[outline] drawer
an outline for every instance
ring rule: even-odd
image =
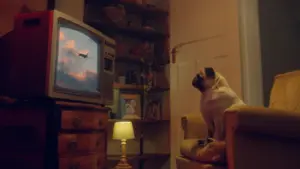
[[[63,129],[74,129],[85,130],[89,129],[94,130],[101,129],[105,129],[108,121],[108,114],[107,112],[93,111],[85,111],[83,110],[81,111],[67,110],[62,112],[61,127]]]
[[[59,161],[59,169],[104,169],[105,167],[105,155],[99,154],[95,154],[95,155],[83,156],[64,158],[60,158]]]
[[[100,132],[102,133],[84,134],[60,134],[58,140],[58,148],[59,154],[71,154],[75,152],[101,152],[105,153],[106,141],[105,132]]]
[[[1,168],[6,169],[43,169],[45,165],[44,157],[43,154],[32,154],[24,153],[24,154],[17,152],[13,152],[15,153],[3,154],[1,152],[0,159]]]

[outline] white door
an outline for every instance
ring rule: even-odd
[[[211,66],[222,73],[228,80],[233,89],[241,96],[242,95],[241,72],[240,47],[239,44],[238,19],[237,0],[171,0],[170,11],[170,17],[171,37],[170,44],[171,48],[180,43],[200,39],[205,40],[184,46],[177,51],[176,63],[170,65],[171,86],[171,168],[176,169],[175,158],[179,153],[179,149],[180,143],[183,137],[183,132],[180,124],[180,120],[183,115],[191,113],[199,113],[200,92],[195,89],[191,86],[192,79],[201,67]]]

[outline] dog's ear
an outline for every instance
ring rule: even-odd
[[[211,67],[206,67],[205,70],[206,77],[213,78],[214,79],[216,75],[216,74],[213,68]]]

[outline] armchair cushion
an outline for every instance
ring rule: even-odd
[[[205,163],[198,162],[194,160],[192,160],[182,156],[178,156],[176,159],[176,163],[177,169],[224,169],[228,168],[226,166],[216,165]]]
[[[216,141],[212,142],[209,143],[204,146],[203,144],[199,144],[199,139],[188,139],[183,141],[180,148],[181,152],[182,155],[192,160],[193,160],[206,163],[217,163],[215,164],[221,163],[225,163],[225,149],[226,145],[225,142],[220,142]]]
[[[184,140],[183,140],[180,147],[180,151],[182,155],[190,159],[196,159],[197,157],[197,151],[203,148],[205,146],[203,145],[197,144],[199,143],[199,139],[186,139]]]

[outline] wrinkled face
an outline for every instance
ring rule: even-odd
[[[213,68],[209,67],[205,68],[203,69],[205,70],[200,70],[198,74],[193,78],[192,85],[196,88],[202,92],[204,92],[208,89],[212,88],[215,82],[215,72]]]

